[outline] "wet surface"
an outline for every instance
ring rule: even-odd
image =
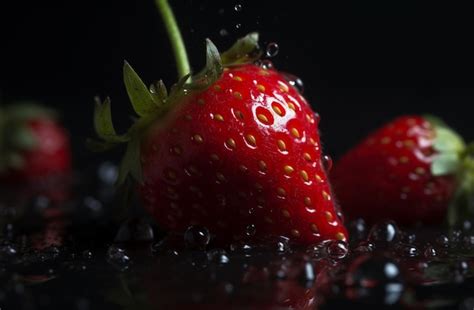
[[[351,239],[349,245],[338,240],[303,248],[293,245],[285,237],[273,237],[253,243],[242,241],[226,246],[214,244],[212,234],[205,227],[195,226],[188,229],[184,235],[165,235],[152,221],[139,212],[119,225],[115,219],[121,204],[119,198],[114,198],[115,165],[105,162],[88,178],[87,186],[74,183],[67,193],[58,194],[57,186],[53,195],[47,191],[31,195],[23,194],[21,199],[5,199],[8,193],[2,193],[3,200],[0,206],[0,309],[188,309],[192,307],[199,309],[336,309],[347,306],[362,305],[380,308],[397,308],[474,309],[474,228],[471,222],[466,222],[458,229],[448,230],[419,227],[411,230],[401,230],[392,222],[379,223],[373,227],[367,227],[362,220],[349,223]],[[248,232],[251,236],[254,228],[248,227]]]

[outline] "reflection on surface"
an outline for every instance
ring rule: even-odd
[[[113,198],[111,184],[99,179],[87,183],[91,186],[75,191],[76,196],[56,202],[44,195],[5,200],[1,202],[0,273],[0,307],[7,309],[187,309],[194,307],[201,309],[333,309],[346,306],[369,305],[416,308],[422,307],[470,309],[474,295],[474,232],[471,223],[467,222],[457,230],[449,232],[425,229],[402,231],[392,222],[380,223],[369,229],[361,219],[350,224],[351,240],[349,245],[338,240],[301,249],[289,243],[286,237],[274,237],[251,243],[241,241],[226,246],[216,245],[205,227],[192,227],[183,235],[164,235],[151,221],[142,215],[124,221],[122,225],[116,225],[109,213],[117,206]]]

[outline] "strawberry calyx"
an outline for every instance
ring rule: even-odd
[[[431,166],[431,172],[433,176],[447,176],[452,175],[456,177],[457,188],[449,206],[446,219],[448,226],[452,227],[462,222],[463,220],[474,217],[474,142],[466,144],[463,138],[441,120],[432,116],[424,116],[431,124],[435,131],[435,137],[433,149],[437,152]]]
[[[18,102],[4,107],[0,107],[0,174],[10,170],[21,170],[24,166],[24,152],[34,150],[38,143],[37,139],[31,128],[28,126],[28,122],[32,120],[44,118],[49,119],[57,118],[54,112],[38,105],[32,102]]]
[[[185,96],[189,96],[194,92],[199,92],[205,90],[215,82],[221,78],[225,67],[238,66],[254,62],[260,58],[261,54],[258,43],[258,33],[251,33],[236,42],[230,49],[221,54],[213,43],[207,38],[206,43],[206,65],[201,71],[194,75],[188,74],[183,77],[168,91],[162,80],[157,81],[148,88],[128,62],[124,62],[123,71],[124,83],[130,100],[137,117],[126,133],[118,135],[112,121],[110,97],[101,102],[97,97],[94,114],[94,127],[99,140],[88,139],[87,143],[92,150],[103,151],[121,144],[126,143],[127,147],[120,167],[118,183],[123,184],[129,175],[136,181],[141,182],[142,178],[140,159],[140,148],[142,138],[152,123],[163,121],[168,112],[179,104]]]

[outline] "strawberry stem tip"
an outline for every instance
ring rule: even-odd
[[[179,77],[180,79],[189,74],[190,74],[191,70],[186,50],[183,39],[174,15],[172,10],[167,0],[155,0],[155,3],[159,11],[168,34],[175,58],[176,63]]]

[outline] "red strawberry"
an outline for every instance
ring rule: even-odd
[[[333,238],[345,239],[345,234],[333,206],[330,189],[321,160],[320,140],[317,131],[317,119],[307,102],[291,87],[277,71],[263,69],[254,65],[246,65],[227,69],[218,80],[207,89],[188,96],[161,121],[153,123],[142,142],[141,155],[144,182],[140,186],[140,193],[147,208],[165,228],[182,231],[191,224],[199,223],[222,235],[243,234],[247,226],[254,225],[258,235],[275,234],[290,235],[306,243]]]
[[[318,119],[305,99],[285,79],[281,73],[252,64],[256,60],[257,34],[251,34],[236,43],[232,49],[220,55],[214,45],[208,40],[206,68],[187,82],[187,76],[174,86],[169,96],[161,82],[153,86],[150,92],[130,66],[126,63],[124,69],[125,84],[135,110],[140,117],[125,136],[117,136],[110,121],[110,105],[108,100],[96,109],[96,128],[100,137],[107,142],[105,147],[127,140],[128,146],[122,167],[122,179],[128,171],[138,182],[138,192],[146,208],[164,229],[181,232],[193,224],[204,225],[221,240],[229,241],[236,238],[272,235],[290,236],[297,242],[305,244],[331,239],[346,240],[346,231],[334,207],[330,186],[322,163]]]
[[[335,192],[343,210],[349,218],[361,217],[372,223],[386,219],[392,219],[403,225],[409,225],[418,222],[429,224],[439,224],[445,217],[448,206],[453,200],[457,188],[459,188],[459,198],[464,197],[465,190],[473,188],[473,180],[466,171],[472,171],[472,160],[462,139],[438,119],[419,116],[404,116],[396,119],[371,134],[360,144],[343,156],[332,171],[331,179]],[[455,220],[452,216],[450,222]]]
[[[3,108],[0,112],[0,182],[4,184],[18,184],[33,183],[39,181],[44,181],[44,177],[63,175],[70,171],[71,161],[69,138],[64,128],[58,124],[51,112],[41,107],[31,104],[16,104]]]

